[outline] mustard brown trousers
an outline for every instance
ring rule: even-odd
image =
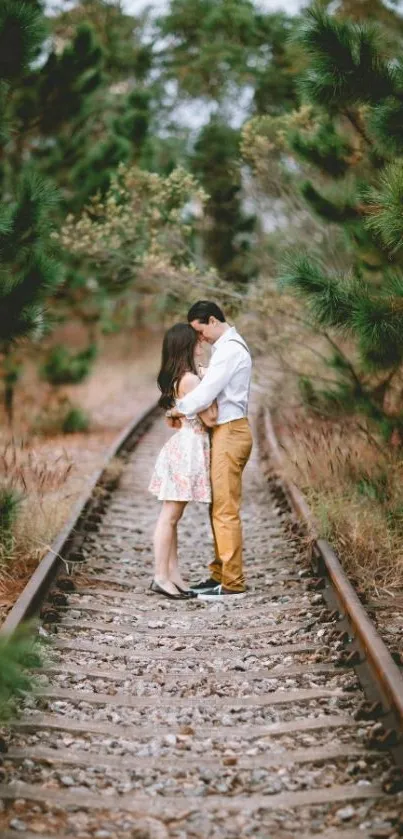
[[[240,517],[240,511],[242,492],[242,474],[252,449],[252,435],[247,418],[241,418],[217,426],[212,429],[211,458],[212,503],[210,513],[214,538],[215,558],[209,567],[211,577],[227,589],[240,592],[245,589],[242,554],[242,527]]]

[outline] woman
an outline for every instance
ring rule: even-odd
[[[197,417],[180,419],[180,428],[166,443],[159,454],[149,488],[163,503],[154,533],[155,575],[150,587],[153,592],[175,599],[188,598],[196,596],[192,591],[188,590],[179,571],[177,553],[177,525],[189,501],[211,503],[210,468],[210,444],[208,428],[214,425],[217,417],[217,408],[215,403]],[[158,377],[158,385],[162,394],[158,403],[165,409],[175,406],[175,399],[182,397],[197,386],[200,380],[197,374],[197,359],[201,353],[201,345],[197,334],[188,323],[179,323],[168,330],[164,336],[161,367]]]

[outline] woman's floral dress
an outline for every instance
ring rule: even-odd
[[[191,418],[181,417],[182,427],[168,441],[159,453],[149,487],[149,491],[157,496],[159,500],[176,501],[194,501],[211,503],[210,466],[210,441],[209,434],[199,417]]]

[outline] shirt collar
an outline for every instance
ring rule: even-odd
[[[214,351],[220,346],[229,340],[236,332],[236,331],[235,327],[231,327],[223,333],[212,346],[212,350]]]

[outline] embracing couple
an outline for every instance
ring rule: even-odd
[[[252,363],[248,347],[237,331],[227,323],[221,310],[214,302],[198,301],[188,311],[188,323],[179,323],[170,328],[164,336],[161,368],[158,378],[158,385],[161,391],[160,405],[166,409],[169,424],[177,430],[164,446],[159,454],[149,488],[163,503],[154,533],[155,575],[150,589],[155,593],[176,599],[199,597],[207,600],[239,595],[245,591],[242,556],[242,531],[240,517],[242,474],[251,452],[252,438],[247,415]],[[206,581],[188,588],[180,573],[177,555],[177,525],[189,500],[210,504],[210,514],[214,540],[215,557],[209,567],[210,576]],[[200,366],[203,341],[212,346],[211,361],[204,375]]]

